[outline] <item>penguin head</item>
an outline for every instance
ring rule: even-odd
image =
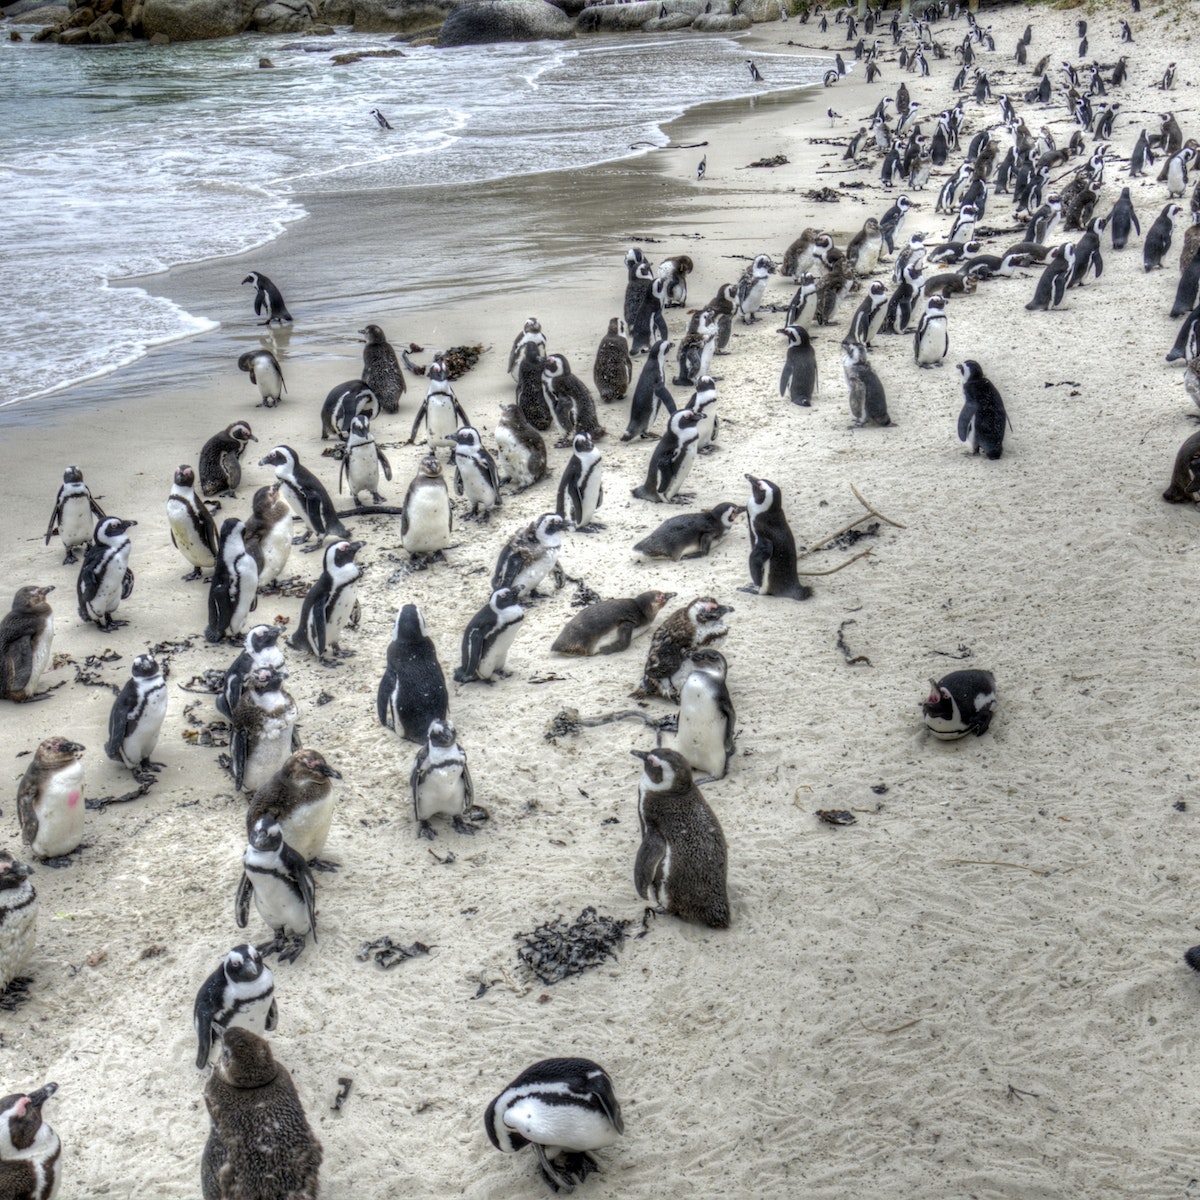
[[[221,1031],[222,1051],[216,1067],[217,1073],[230,1085],[237,1088],[252,1088],[264,1086],[272,1082],[279,1073],[269,1043],[263,1038],[249,1030],[235,1025]]]
[[[721,502],[710,511],[715,515],[726,530],[730,529],[737,518],[746,512],[745,507],[727,502]]]
[[[259,273],[251,271],[242,281],[242,286],[248,283],[259,284]]]
[[[753,515],[771,509],[780,509],[782,505],[780,489],[772,482],[746,474],[745,477],[750,484],[751,489],[749,510]]]
[[[352,542],[343,540],[332,544],[326,550],[323,557],[325,570],[331,574],[353,562],[356,554],[366,543],[359,541]]]
[[[535,341],[524,342],[522,354],[525,360],[530,362],[539,361],[543,358],[543,350],[541,344]]]
[[[887,290],[886,286],[882,281],[876,280],[871,283],[868,290],[868,294],[872,299],[877,301],[883,299],[887,294]],[[806,335],[807,339],[807,331],[804,331]]]
[[[722,680],[726,679],[728,666],[726,658],[718,651],[711,648],[699,648],[690,652],[688,656],[692,670],[700,671],[713,676]]]
[[[807,332],[802,326],[791,325],[780,329],[776,331],[785,336],[788,340],[790,346],[806,346],[810,344],[811,340]]]
[[[1175,219],[1182,211],[1181,205],[1172,202],[1166,205],[1162,211],[1161,216],[1168,221],[1173,223]]]
[[[493,611],[498,613],[508,608],[519,606],[520,592],[515,588],[502,588],[494,591],[489,599],[489,606]]]
[[[68,466],[63,473],[63,483],[78,483],[83,482],[83,475],[81,470],[76,466]]]
[[[357,332],[364,337],[368,345],[387,344],[387,339],[382,329],[377,325],[373,324],[369,324]]]
[[[610,318],[607,336],[612,337],[627,337],[627,328],[623,317],[617,317]]]
[[[225,432],[236,441],[245,444],[249,442],[258,440],[253,434],[250,426],[247,422],[239,421],[228,426]]]
[[[263,959],[257,947],[249,944],[242,944],[231,949],[225,957],[223,964],[224,975],[229,981],[239,983],[255,982],[262,974],[264,967]]]
[[[569,363],[565,356],[560,354],[553,354],[546,356],[543,367],[543,378],[551,380],[564,378],[571,373]]]
[[[101,544],[110,545],[117,541],[128,529],[137,525],[137,521],[129,521],[114,517],[106,517],[99,521],[93,535],[95,541]]]
[[[753,265],[753,272],[756,276],[763,277],[774,274],[776,269],[772,260],[769,255],[761,254],[755,258]]]
[[[427,369],[426,374],[428,379],[437,382],[445,382],[448,378],[448,372],[444,360],[440,356],[435,356],[434,360]]]
[[[895,206],[902,214],[907,212],[911,209],[912,205],[911,201],[907,195],[902,195],[895,201]]]
[[[669,425],[679,438],[696,429],[703,417],[703,413],[699,409],[689,408],[684,408],[673,414],[670,420]]]
[[[692,602],[688,609],[688,613],[694,623],[698,625],[720,623],[721,617],[735,611],[733,608],[719,604],[713,597],[702,597]]]
[[[393,641],[407,641],[426,640],[428,636],[422,613],[417,605],[409,603],[402,606],[397,615],[393,631]]]
[[[659,792],[686,791],[692,787],[692,771],[684,757],[673,750],[657,749],[652,751],[631,751],[632,755],[643,760],[642,786],[645,790]]]
[[[281,828],[276,819],[271,816],[263,816],[258,819],[250,831],[249,838],[250,845],[257,851],[277,851],[283,845],[284,840]]]
[[[585,432],[581,432],[576,434],[573,441],[573,450],[575,454],[580,455],[591,453],[594,448],[594,443],[591,435]]]
[[[927,308],[936,313],[943,313],[946,302],[946,298],[940,295],[934,295],[929,298],[927,302]]]
[[[866,349],[861,344],[853,342],[844,342],[844,366],[851,367],[867,362]]]
[[[668,602],[675,597],[677,593],[654,590],[642,593],[636,597],[636,602],[641,610],[652,618],[657,615]]]
[[[33,873],[33,868],[16,860],[8,850],[0,848],[0,892],[21,886],[26,878]]]
[[[476,450],[482,447],[482,442],[479,433],[473,426],[463,426],[458,429],[455,435],[455,440],[458,445],[468,449]]]
[[[983,372],[979,362],[972,360],[967,360],[957,365],[957,369],[964,382],[972,382],[983,378]]]
[[[717,389],[715,380],[710,376],[702,376],[696,382],[696,391],[694,395],[689,401],[689,406],[701,411],[715,403],[717,399]]]
[[[323,755],[312,749],[304,748],[290,755],[281,769],[281,774],[293,783],[302,786],[318,783],[324,785],[325,780],[342,778],[341,773],[327,763]]]
[[[220,532],[220,540],[223,545],[232,539],[240,539],[244,531],[244,523],[239,518],[231,517],[225,520],[222,524]]]
[[[350,424],[350,432],[352,436],[365,440],[369,437],[370,429],[370,418],[364,414],[354,416]]]
[[[431,721],[427,731],[427,739],[431,747],[437,747],[446,750],[456,744],[456,732],[453,723],[448,717],[444,719]]]
[[[285,631],[284,626],[275,624],[261,624],[255,626],[247,633],[244,644],[247,651],[251,653],[258,653],[274,645]]]
[[[189,465],[181,464],[177,469],[174,476],[174,485],[184,488],[194,488],[195,476],[193,468]]]
[[[43,741],[39,746],[36,753],[36,759],[39,765],[56,769],[80,758],[85,750],[84,746],[60,736],[54,736]]]
[[[9,1095],[0,1100],[0,1151],[6,1150],[5,1141],[9,1144],[4,1159],[15,1157],[32,1146],[42,1125],[41,1109],[44,1104],[58,1089],[57,1083],[48,1083],[33,1093]]]
[[[547,545],[556,546],[560,543],[561,534],[574,528],[573,523],[556,513],[547,513],[538,519],[535,532],[538,540]]]
[[[48,613],[52,610],[45,598],[51,592],[55,590],[54,586],[39,586],[31,585],[22,587],[15,593],[11,611],[16,612]]]
[[[131,674],[134,679],[151,679],[160,674],[160,666],[151,654],[143,654],[135,657],[131,666]]]
[[[655,277],[653,269],[647,261],[643,260],[637,263],[634,269],[634,278],[640,281],[653,281]]]
[[[279,689],[286,678],[286,674],[283,670],[268,666],[257,668],[252,672],[247,683],[250,690],[257,692],[266,692]]]
[[[440,462],[435,455],[428,455],[423,457],[419,465],[418,476],[429,479],[438,479],[442,474],[442,467]]]
[[[640,247],[631,247],[625,252],[624,259],[627,266],[632,266],[645,261],[645,255]]]

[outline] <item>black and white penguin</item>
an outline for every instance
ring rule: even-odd
[[[432,721],[428,728],[426,742],[418,752],[410,774],[410,786],[414,816],[418,826],[418,836],[432,840],[437,836],[430,823],[432,816],[450,817],[456,831],[462,834],[475,835],[476,827],[463,818],[474,808],[474,791],[465,751],[458,745],[454,724],[448,718]]]
[[[389,460],[379,447],[371,431],[369,418],[362,414],[353,418],[339,471],[338,482],[339,495],[348,483],[350,493],[356,504],[363,492],[369,493],[374,503],[384,504],[384,498],[379,491],[380,474],[391,482],[392,472]]]
[[[61,1142],[56,1132],[42,1119],[42,1107],[58,1090],[57,1083],[48,1083],[30,1094],[17,1093],[0,1098],[0,1178],[4,1185],[4,1195],[15,1200],[54,1200],[61,1182]]]
[[[664,307],[685,307],[687,300],[687,278],[694,269],[693,259],[686,255],[676,255],[663,260],[659,265],[657,271],[658,278],[666,280],[667,286],[664,296]]]
[[[254,311],[256,316],[260,316],[267,311],[267,319],[258,323],[268,326],[277,320],[281,325],[285,322],[291,323],[294,319],[288,310],[281,292],[275,283],[262,273],[252,271],[242,281],[243,285],[250,283],[255,285]]]
[[[280,826],[285,841],[314,869],[328,870],[337,868],[318,857],[325,846],[335,808],[335,801],[332,781],[343,777],[317,750],[303,748],[292,753],[274,775],[254,793],[247,807],[246,826],[248,836],[260,819],[269,818]]]
[[[558,1058],[539,1061],[522,1072],[488,1105],[484,1119],[486,1132],[493,1146],[506,1153],[514,1153],[532,1144],[542,1177],[553,1191],[570,1191],[600,1166],[590,1152],[612,1145],[625,1130],[620,1109],[610,1076],[595,1062],[582,1058]]]
[[[720,355],[725,354],[732,335],[732,320],[736,305],[737,284],[728,283],[722,285],[718,290],[715,297],[704,306],[716,314],[718,329],[715,354]]]
[[[1168,315],[1173,319],[1186,315],[1196,308],[1200,300],[1200,255],[1191,259],[1181,274],[1174,302]]]
[[[208,1064],[213,1047],[219,1045],[226,1030],[236,1026],[261,1035],[276,1028],[278,1017],[273,974],[254,945],[244,944],[232,948],[224,957],[221,963],[203,982],[196,995],[193,1018],[198,1047],[196,1066],[201,1070]]]
[[[452,386],[449,381],[447,369],[443,361],[435,359],[428,368],[426,374],[428,382],[426,394],[415,416],[408,444],[414,444],[422,420],[426,425],[427,441],[432,450],[445,446],[453,446],[458,428],[470,425],[470,420],[459,402]]]
[[[252,794],[265,784],[282,766],[292,751],[298,710],[295,700],[282,686],[287,673],[280,668],[261,667],[255,669],[244,682],[243,689],[231,720],[231,770],[237,788]]]
[[[811,589],[801,584],[797,574],[797,555],[795,541],[783,510],[782,493],[777,484],[746,474],[750,489],[747,516],[751,542],[749,569],[753,586],[766,596],[780,596],[803,601],[812,595]]]
[[[322,405],[321,414],[321,441],[330,438],[348,439],[353,418],[361,415],[374,420],[381,408],[374,393],[362,379],[341,382],[329,391]]]
[[[182,464],[175,472],[173,485],[167,501],[166,508],[172,542],[194,569],[182,578],[184,582],[201,578],[203,570],[213,568],[218,548],[218,537],[215,523],[208,508],[195,493],[195,474],[190,465]]]
[[[339,541],[330,545],[324,552],[322,573],[306,595],[296,630],[288,644],[294,649],[305,650],[323,659],[327,645],[336,656],[341,656],[340,637],[346,626],[354,623],[354,613],[358,603],[356,585],[364,569],[353,560],[364,542]]]
[[[654,342],[667,337],[668,333],[664,312],[669,285],[668,281],[661,278],[652,278],[649,288],[645,291],[640,305],[629,328],[631,355],[636,355],[647,351]],[[643,275],[653,274],[649,264],[643,263],[639,269]]]
[[[24,972],[35,946],[37,919],[39,907],[36,890],[28,879],[34,869],[17,860],[7,849],[0,849],[0,996],[14,979],[24,978]]]
[[[690,386],[700,377],[709,373],[711,361],[715,352],[720,332],[720,322],[718,314],[707,308],[693,313],[677,350],[678,374],[672,381],[679,386]]]
[[[957,241],[966,242],[973,238],[977,220],[978,212],[974,204],[962,203],[945,240],[952,242]]]
[[[379,128],[383,130],[392,130],[393,127],[379,108],[373,108],[369,113],[375,120]]]
[[[1143,255],[1144,268],[1146,272],[1164,267],[1163,261],[1169,251],[1172,240],[1174,219],[1183,211],[1180,205],[1168,202],[1145,235]]]
[[[992,460],[1001,458],[1006,427],[1010,425],[1002,398],[993,383],[985,376],[979,363],[968,359],[957,367],[963,381],[964,403],[959,415],[957,428],[959,440],[967,444],[973,456],[981,452]]]
[[[1200,431],[1186,439],[1179,449],[1174,461],[1170,485],[1163,495],[1164,500],[1171,503],[1200,502]]]
[[[501,587],[493,591],[486,605],[473,616],[463,634],[461,666],[453,672],[456,682],[463,683],[475,681],[493,682],[497,677],[506,678],[511,674],[505,667],[507,655],[524,619],[525,612],[519,602],[520,592],[514,587]]]
[[[670,614],[655,630],[639,686],[632,695],[637,698],[659,696],[676,703],[681,688],[690,670],[690,652],[710,646],[730,632],[723,618],[734,610],[717,602],[713,597],[700,597]]]
[[[691,669],[680,691],[680,711],[677,724],[675,748],[687,761],[694,771],[702,771],[712,780],[724,778],[735,747],[736,715],[727,687],[727,663],[723,655],[714,649],[698,649],[690,654]]]
[[[420,462],[417,473],[409,484],[403,503],[401,517],[401,545],[416,561],[426,563],[436,559],[449,546],[453,523],[452,505],[440,462],[434,455],[426,455]]]
[[[746,61],[749,69],[750,77],[753,82],[765,82],[764,78],[752,59],[747,59]]]
[[[198,473],[202,494],[207,497],[219,495],[234,497],[241,480],[241,459],[249,442],[258,441],[247,422],[239,421],[231,424],[224,430],[210,438],[201,449],[198,459]]]
[[[528,317],[524,323],[522,330],[515,338],[511,349],[508,361],[507,371],[510,376],[518,363],[525,355],[525,346],[531,344],[535,346],[537,353],[537,357],[543,357],[546,351],[546,337],[538,319],[534,317]]]
[[[914,359],[919,367],[942,366],[948,351],[948,322],[945,310],[945,297],[938,295],[929,298],[914,336]]]
[[[631,331],[645,295],[654,280],[655,275],[640,247],[631,247],[625,252],[624,259],[627,275],[622,314],[627,327]]]
[[[716,441],[719,430],[719,418],[716,414],[718,394],[715,380],[710,376],[702,376],[696,383],[696,389],[683,407],[700,414],[700,420],[698,424],[697,453],[707,454],[717,450]]]
[[[291,553],[293,512],[278,483],[257,489],[252,501],[252,510],[243,532],[243,542],[258,566],[258,587],[264,591],[273,589],[285,568]]]
[[[76,587],[79,613],[82,620],[94,623],[105,630],[129,624],[112,617],[122,599],[128,598],[134,588],[134,576],[128,565],[132,544],[126,531],[138,523],[107,516],[96,524],[92,544],[85,553]]]
[[[1133,206],[1129,187],[1124,187],[1109,215],[1109,231],[1114,251],[1124,249],[1129,239],[1131,228],[1141,235],[1141,230]]]
[[[727,534],[735,521],[745,512],[744,508],[728,502],[722,502],[707,511],[682,515],[668,519],[647,536],[633,546],[634,551],[653,558],[669,558],[677,562],[684,558],[704,558]]]
[[[1107,217],[1093,217],[1087,223],[1085,231],[1075,246],[1075,262],[1073,271],[1068,284],[1069,287],[1084,285],[1090,273],[1099,279],[1103,272],[1103,261],[1100,247],[1102,234],[1107,223]]]
[[[701,160],[697,167],[697,180],[701,180],[704,178],[706,171],[706,154],[703,155]]]
[[[582,532],[591,532],[605,527],[593,523],[595,511],[603,502],[603,477],[602,456],[587,433],[577,433],[574,439],[572,456],[565,468],[559,484],[556,511]]]
[[[882,383],[870,364],[864,347],[856,344],[846,344],[843,362],[843,369],[849,391],[849,402],[854,426],[859,427],[871,423],[881,426],[889,426],[891,422],[887,409],[886,396]]]
[[[754,260],[751,266],[743,275],[738,284],[736,304],[738,313],[744,323],[751,323],[756,320],[756,313],[763,303],[770,275],[775,274],[775,267],[769,255],[759,254]]]
[[[1184,146],[1180,151],[1170,157],[1166,165],[1166,179],[1168,194],[1171,198],[1182,197],[1187,188],[1188,180],[1188,168],[1197,153],[1191,146]]]
[[[239,356],[237,363],[239,369],[249,374],[250,382],[256,385],[260,394],[260,402],[256,407],[272,408],[278,405],[286,388],[283,375],[278,361],[272,352],[264,348],[248,351]]]
[[[375,396],[382,413],[395,414],[407,389],[402,368],[394,350],[383,331],[378,325],[370,324],[357,332],[365,338],[362,379]]]
[[[317,534],[317,542],[303,547],[304,552],[316,552],[329,534],[344,540],[349,537],[349,532],[339,519],[327,490],[315,474],[301,464],[295,450],[286,445],[279,445],[259,461],[259,466],[273,466],[283,496],[296,515],[300,516],[308,529],[294,543],[308,542],[312,534]]]
[[[629,420],[625,431],[621,436],[621,441],[628,441],[636,437],[654,437],[650,431],[662,410],[672,415],[676,410],[676,404],[666,384],[666,359],[674,343],[666,339],[660,339],[650,349],[639,376],[631,403]]]
[[[698,451],[699,425],[704,416],[701,412],[685,407],[672,415],[650,458],[645,483],[631,491],[635,497],[660,503],[675,500],[690,473]]]
[[[116,698],[110,711],[105,752],[109,759],[120,762],[136,774],[161,771],[165,765],[151,761],[150,756],[158,742],[168,706],[167,690],[162,669],[151,654],[135,656],[131,668],[131,676]]]
[[[231,718],[238,705],[247,680],[257,670],[266,668],[282,672],[284,661],[282,650],[276,645],[285,631],[283,624],[259,624],[250,629],[244,638],[244,648],[225,673],[222,689],[216,696],[214,702],[217,709],[227,719]]]
[[[593,380],[602,402],[607,403],[623,399],[631,383],[633,369],[629,349],[628,331],[623,317],[612,317],[609,322],[607,334],[600,341],[593,367]]]
[[[781,398],[786,395],[794,405],[810,407],[817,390],[818,376],[816,354],[807,330],[800,326],[790,325],[778,331],[788,338],[788,346],[779,384],[779,394]],[[882,284],[877,283],[873,285],[885,290]]]
[[[642,836],[633,871],[637,893],[659,910],[716,929],[726,929],[731,921],[727,887],[727,847],[720,823],[695,784],[687,759],[674,750],[632,751],[643,762],[638,808]]]
[[[789,305],[786,324],[805,327],[815,319],[818,284],[814,276],[807,271],[799,276],[797,289]]]
[[[92,496],[79,467],[69,466],[64,472],[62,485],[59,489],[45,536],[45,543],[47,547],[54,533],[58,532],[66,550],[63,565],[73,564],[76,560],[75,549],[81,546],[88,547],[91,543],[96,520],[103,519],[106,514]]]
[[[470,426],[464,426],[457,431],[450,459],[453,464],[456,494],[465,498],[471,507],[462,519],[489,521],[493,509],[502,505],[499,474],[493,457],[484,447],[478,431]]]
[[[85,777],[82,757],[85,747],[56,735],[41,742],[23,776],[17,792],[17,812],[23,839],[37,859],[56,860],[72,853],[82,842],[85,811]]]
[[[521,599],[538,596],[537,587],[551,572],[557,587],[562,588],[565,577],[558,563],[563,533],[571,529],[570,523],[556,513],[545,513],[513,534],[501,549],[492,578],[493,591],[508,588],[515,589]]]
[[[515,492],[524,491],[545,477],[547,466],[547,452],[545,442],[538,431],[528,422],[519,406],[514,404],[503,407],[495,428],[498,466],[503,472],[501,482],[513,483]]]
[[[569,621],[552,644],[551,652],[573,656],[590,656],[620,652],[628,648],[633,638],[649,631],[659,612],[677,593],[648,590],[635,597],[602,601],[586,606]]]
[[[1154,157],[1150,148],[1146,129],[1142,128],[1131,153],[1129,174],[1131,178],[1137,178],[1145,174],[1147,166],[1152,165],[1154,161]]]
[[[294,962],[304,950],[307,936],[310,932],[316,944],[315,886],[312,872],[301,854],[285,842],[280,825],[270,817],[262,817],[254,824],[243,858],[243,872],[235,896],[235,919],[239,928],[247,928],[251,895],[260,916],[276,936],[270,948],[261,948],[265,954],[277,950],[281,961]]]
[[[224,1033],[220,1055],[203,1091],[211,1125],[201,1162],[202,1200],[221,1200],[229,1196],[286,1197],[290,1200],[316,1200],[323,1149],[309,1125],[289,1072],[275,1060],[268,1042],[253,1031],[235,1026]]]
[[[37,688],[43,674],[51,664],[54,627],[52,609],[46,597],[54,590],[54,586],[26,586],[16,590],[10,610],[0,622],[0,697],[19,703],[47,699],[50,692],[38,693]]]
[[[1047,311],[1061,304],[1067,287],[1075,268],[1075,247],[1069,243],[1064,243],[1054,249],[1040,278],[1032,301],[1025,306],[1028,311]]]
[[[971,669],[951,672],[938,680],[930,680],[931,692],[922,705],[924,722],[929,731],[940,740],[958,740],[970,734],[980,736],[987,731],[992,718],[996,701],[995,679],[991,672]]]
[[[208,642],[217,643],[228,637],[234,640],[242,638],[246,630],[250,612],[257,608],[258,569],[256,560],[244,544],[245,522],[232,517],[223,522],[218,551],[208,597],[208,625],[204,634]]]
[[[404,604],[398,612],[387,654],[387,664],[377,691],[376,713],[381,724],[392,729],[410,741],[423,742],[431,721],[445,719],[448,707],[448,695],[444,676],[433,641],[429,636],[420,609],[414,604]]]
[[[886,285],[882,281],[876,280],[869,285],[867,293],[852,317],[846,339],[870,348],[887,312],[888,296]]]
[[[545,358],[542,370],[542,385],[545,398],[553,413],[556,422],[565,435],[559,446],[569,445],[567,438],[578,432],[589,433],[595,440],[603,437],[606,431],[599,423],[596,413],[594,398],[581,379],[572,372],[569,361],[564,355],[552,354]]]
[[[906,215],[912,206],[910,198],[906,195],[900,195],[879,220],[881,234],[885,246],[889,254],[895,253],[895,242],[904,223]]]

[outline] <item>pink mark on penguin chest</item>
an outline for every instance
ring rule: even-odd
[[[68,799],[68,806],[73,808],[78,805],[82,794],[80,789],[73,789],[69,792]]]

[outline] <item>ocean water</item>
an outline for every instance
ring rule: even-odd
[[[51,392],[133,362],[154,345],[202,333],[214,324],[138,287],[109,287],[110,282],[156,274],[174,266],[240,253],[271,240],[306,213],[299,196],[509,179],[553,169],[584,167],[666,144],[661,126],[693,105],[753,94],[743,51],[733,39],[701,36],[621,37],[441,50],[392,43],[386,35],[340,35],[335,38],[247,37],[153,49],[144,45],[73,49],[22,42],[0,42],[0,184],[9,204],[5,253],[0,259],[0,307],[6,352],[0,356],[0,407]],[[759,55],[771,91],[818,83],[825,63],[814,57]],[[334,66],[333,53],[398,49],[404,54]],[[369,114],[378,106],[395,128],[382,131]],[[259,56],[269,57],[276,69],[259,69]]]

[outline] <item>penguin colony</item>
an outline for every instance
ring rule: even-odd
[[[951,355],[955,303],[1006,303],[1028,269],[1040,273],[1026,309],[1051,321],[1073,288],[1106,283],[1102,246],[1121,252],[1142,230],[1127,186],[1115,200],[1105,180],[1125,167],[1108,146],[1121,106],[1105,97],[1126,68],[1082,64],[997,96],[983,65],[996,52],[973,16],[934,5],[889,21],[893,42],[922,75],[951,30],[962,100],[925,121],[903,85],[883,100],[846,158],[864,166],[881,157],[883,186],[920,192],[940,177],[937,212],[903,194],[856,231],[805,230],[783,255],[749,247],[747,270],[670,336],[668,310],[685,304],[692,259],[681,255],[656,267],[637,246],[627,251],[623,315],[607,319],[592,373],[601,407],[536,317],[513,342],[514,402],[474,426],[439,360],[430,367],[408,444],[424,429],[426,448],[398,511],[389,510],[378,486],[393,470],[377,439],[389,413],[408,423],[402,366],[379,325],[366,326],[362,377],[331,391],[320,413],[321,436],[342,443],[340,471],[329,471],[310,448],[281,445],[247,462],[251,425],[236,419],[197,452],[195,463],[163,468],[168,528],[193,581],[208,584],[206,641],[239,647],[214,704],[230,724],[230,780],[246,799],[244,852],[227,889],[238,928],[270,931],[271,941],[213,948],[214,968],[193,1003],[197,1068],[214,1063],[203,1092],[211,1123],[200,1171],[204,1199],[252,1192],[268,1176],[286,1196],[316,1196],[323,1152],[287,1070],[275,1060],[267,1037],[287,1016],[286,986],[265,959],[302,971],[301,954],[323,953],[317,932],[325,840],[338,819],[334,781],[352,777],[302,741],[302,713],[316,698],[291,695],[279,623],[253,623],[260,597],[285,576],[293,540],[320,555],[286,646],[331,671],[352,649],[363,613],[357,584],[385,548],[401,552],[410,570],[452,571],[457,537],[489,537],[496,570],[465,630],[431,629],[401,583],[373,718],[408,742],[412,836],[432,840],[449,829],[470,838],[505,818],[475,803],[485,793],[470,773],[470,729],[456,727],[442,663],[462,637],[457,687],[519,688],[509,664],[529,607],[560,587],[580,533],[602,534],[604,409],[633,393],[623,453],[645,455],[645,482],[631,496],[645,511],[644,536],[631,548],[679,589],[597,601],[565,622],[552,650],[565,656],[614,655],[628,666],[635,638],[649,644],[635,695],[679,707],[669,747],[633,748],[640,842],[628,870],[633,890],[654,909],[713,930],[735,929],[740,915],[716,785],[737,770],[737,626],[725,624],[736,608],[708,595],[693,560],[726,548],[745,515],[748,592],[795,602],[809,598],[780,484],[746,473],[746,495],[662,520],[664,504],[717,500],[700,484],[704,453],[725,444],[718,416],[720,377],[713,366],[737,327],[762,320],[781,263],[795,285],[780,349],[779,397],[804,410],[845,403],[854,427],[873,437],[903,417],[903,374],[893,357],[881,377],[870,355],[891,334],[911,340],[910,370],[958,361],[958,437],[971,454],[1000,460],[1011,421],[985,361]],[[0,985],[20,976],[36,953],[36,866],[77,867],[86,832],[85,747],[52,730],[59,699],[38,687],[51,662],[53,584],[21,585],[0,625],[0,700],[46,701],[47,729],[19,785],[16,808],[28,864],[0,850]],[[485,1135],[502,1152],[531,1146],[543,1179],[555,1191],[581,1184],[625,1131],[617,1083],[593,1060],[566,1056],[530,1065],[485,1106]],[[76,586],[79,620],[105,632],[136,620],[136,520],[101,510],[75,465],[64,471],[45,540],[58,532],[70,563],[84,550]],[[1159,131],[1139,131],[1128,177],[1162,162],[1163,203],[1142,241],[1145,272],[1167,269],[1181,222],[1200,229],[1200,185],[1186,198],[1198,149],[1165,113]],[[105,755],[145,781],[164,769],[153,757],[170,700],[161,664],[142,653],[112,706]],[[41,1111],[58,1086],[0,1098],[0,1166],[17,1180],[13,1196],[52,1196],[61,1178],[61,1146]],[[933,678],[919,717],[934,740],[952,742],[986,734],[998,704],[993,673],[973,668]],[[1187,391],[1200,407],[1200,315],[1195,237],[1185,238],[1172,317],[1187,317],[1167,359],[1185,363]],[[284,387],[281,349],[264,347],[239,356],[266,410],[298,403],[299,379]],[[1165,500],[1200,502],[1200,434],[1181,447]],[[254,311],[267,327],[294,323],[278,284],[254,271]],[[846,397],[819,382],[814,340],[841,334]],[[242,468],[277,481],[217,528],[205,496],[245,502]],[[543,482],[544,514],[504,527],[504,500]],[[1048,126],[1056,104],[1097,147],[1077,168],[1082,138],[1060,149]],[[1024,234],[1010,245],[988,245],[985,225],[1017,222]],[[252,1113],[268,1110],[280,1137],[265,1143]],[[856,292],[863,300],[847,323],[838,306]],[[891,61],[877,38],[867,64]],[[878,9],[871,22],[884,32],[890,17]],[[342,518],[361,521],[356,542]]]

